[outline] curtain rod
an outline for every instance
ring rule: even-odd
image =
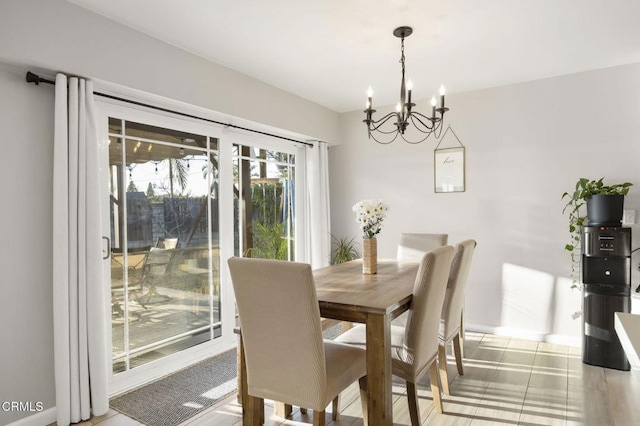
[[[99,92],[94,92],[95,95],[110,99],[132,104],[178,115],[204,121],[229,127],[254,133],[268,136],[310,146],[314,146],[314,144],[307,142],[294,139],[257,130],[222,122],[194,115],[168,109],[115,96]],[[33,83],[38,86],[40,82],[55,85],[55,81],[42,78],[35,74],[29,71],[26,75],[26,81],[29,83]]]

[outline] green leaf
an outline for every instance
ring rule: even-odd
[[[574,246],[570,244],[566,244],[568,245],[565,245],[565,250],[569,251],[573,251],[574,250]]]

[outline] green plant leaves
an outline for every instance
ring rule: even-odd
[[[332,247],[331,260],[331,264],[335,264],[347,262],[361,257],[356,247],[355,236],[348,240],[346,237],[338,238],[332,235],[331,234],[333,249]]]
[[[564,245],[565,250],[571,253],[571,274],[573,281],[572,288],[576,286],[579,278],[580,260],[579,251],[582,229],[586,222],[586,216],[580,216],[580,209],[585,203],[586,198],[591,195],[627,195],[629,189],[633,184],[629,182],[611,185],[604,185],[604,177],[597,180],[590,180],[586,178],[580,178],[576,183],[574,193],[564,192],[562,195],[561,200],[568,200],[562,211],[563,215],[568,212],[569,216],[569,230],[572,243]]]

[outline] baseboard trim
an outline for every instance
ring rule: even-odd
[[[577,347],[582,347],[582,338],[579,336],[573,336],[556,334],[542,333],[533,331],[507,327],[468,323],[464,325],[467,331],[478,332],[497,335],[551,343]]]
[[[27,417],[21,419],[7,425],[8,426],[38,426],[49,425],[56,422],[56,416],[57,414],[55,406],[54,408],[47,409]]]

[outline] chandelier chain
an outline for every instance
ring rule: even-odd
[[[404,45],[404,35],[401,39],[401,57],[400,61],[402,68],[402,77],[404,80],[405,74],[405,64]]]

